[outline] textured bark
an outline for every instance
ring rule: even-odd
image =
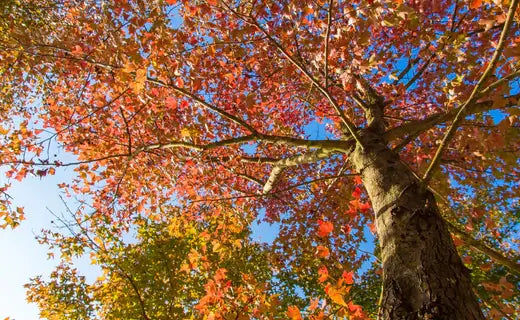
[[[358,147],[351,153],[350,160],[360,173],[376,214],[376,223],[378,236],[382,250],[383,272],[383,291],[378,319],[484,319],[476,298],[471,287],[469,271],[463,264],[452,241],[449,231],[440,215],[433,195],[419,184],[417,179],[408,167],[401,162],[397,154],[390,150],[379,134],[366,130],[360,135],[365,147],[364,150]]]

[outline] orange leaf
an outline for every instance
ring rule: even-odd
[[[225,268],[221,268],[217,270],[214,277],[216,282],[222,281],[222,280],[227,278],[226,276],[227,270]]]
[[[319,299],[317,298],[313,298],[315,299],[311,299],[308,309],[310,311],[315,311],[313,310],[317,309],[319,303]]]
[[[303,319],[301,314],[299,308],[295,306],[290,306],[288,307],[287,316],[292,320],[301,320]]]
[[[480,266],[480,269],[485,272],[487,272],[491,270],[492,266],[490,263],[486,263],[488,264],[484,264]]]
[[[321,266],[318,270],[318,274],[320,275],[318,281],[321,283],[327,280],[329,275],[328,270],[326,267],[327,266]]]
[[[139,91],[143,89],[144,87],[147,76],[147,70],[144,68],[136,71],[136,74],[134,82],[132,85],[132,89],[135,91]]]
[[[482,0],[472,0],[470,4],[470,8],[474,9],[479,8],[482,4]]]
[[[177,78],[175,81],[175,85],[178,87],[183,88],[184,86],[184,80],[181,78]]]
[[[318,222],[319,226],[318,230],[317,235],[321,237],[325,237],[327,236],[331,233],[333,229],[333,225],[331,222],[319,220]]]
[[[349,312],[357,319],[358,317],[361,318],[365,318],[365,314],[363,312],[362,307],[351,302],[349,302],[348,305]]]
[[[454,243],[456,247],[463,245],[465,242],[459,238],[455,237],[451,237],[453,238],[453,243]]]
[[[330,253],[329,249],[326,247],[319,245],[317,248],[317,253],[316,251],[317,256],[321,258],[325,258],[329,257]]]

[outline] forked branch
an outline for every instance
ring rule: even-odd
[[[286,167],[295,166],[305,164],[313,163],[322,159],[328,158],[332,153],[328,151],[320,149],[314,152],[304,154],[292,157],[286,158],[280,160],[275,163],[272,169],[269,177],[263,188],[263,193],[266,194],[270,192],[273,188],[278,178]]]

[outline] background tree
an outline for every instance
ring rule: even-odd
[[[45,281],[40,277],[33,278],[27,286],[29,301],[38,303],[43,319],[196,319],[201,318],[248,319],[252,317],[268,319],[280,314],[284,315],[288,307],[297,304],[304,307],[305,301],[280,284],[283,279],[273,277],[269,253],[264,246],[249,240],[249,231],[243,213],[222,207],[206,219],[197,221],[185,216],[175,208],[163,207],[164,213],[158,221],[138,217],[132,223],[134,227],[122,240],[110,225],[100,225],[94,226],[89,223],[76,221],[70,222],[58,217],[61,226],[68,229],[67,235],[63,232],[45,231],[38,240],[49,245],[51,249],[58,249],[62,262],[51,275],[50,281]],[[72,265],[72,258],[88,254],[93,264],[102,268],[102,274],[94,283],[88,283]]]
[[[82,195],[94,211],[78,211],[79,220],[100,221],[120,234],[141,217],[161,220],[163,205],[180,206],[184,217],[208,218],[224,202],[236,212],[248,213],[248,223],[256,219],[280,223],[280,231],[271,251],[277,256],[272,267],[283,276],[286,283],[301,283],[303,296],[308,296],[316,285],[323,286],[321,299],[339,307],[322,311],[363,316],[351,299],[352,271],[361,275],[369,256],[359,247],[376,233],[381,252],[383,289],[378,314],[382,319],[483,319],[478,300],[493,310],[487,315],[508,316],[517,305],[510,289],[518,280],[519,263],[512,253],[517,249],[518,195],[518,46],[519,38],[517,1],[359,1],[243,1],[39,1],[7,3],[2,37],[3,137],[1,161],[7,167],[7,176],[21,180],[28,174],[46,176],[62,166],[74,165],[78,178],[62,187],[67,193]],[[468,268],[461,262],[448,229],[463,243],[479,252],[478,258],[464,258],[469,267],[492,271],[475,277],[479,299],[473,294]],[[298,319],[303,305],[289,305],[287,316]],[[74,154],[78,161],[68,162],[54,149]],[[4,210],[7,224],[18,215]]]

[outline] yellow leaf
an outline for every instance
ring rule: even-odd
[[[135,91],[141,91],[144,87],[147,76],[147,72],[146,68],[144,68],[136,71],[136,74],[134,82],[132,85],[132,89]]]
[[[188,128],[185,128],[181,129],[181,136],[184,137],[190,137],[191,135],[191,130]]]
[[[343,298],[343,290],[342,290],[330,285],[329,284],[326,288],[326,292],[330,298],[333,302],[342,306],[346,306],[347,305]]]

